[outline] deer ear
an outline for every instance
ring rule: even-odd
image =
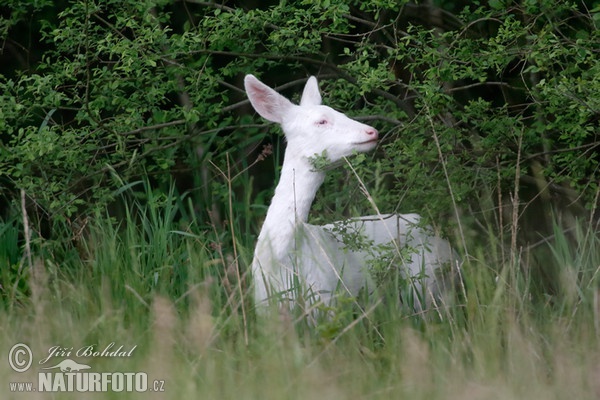
[[[300,103],[301,106],[314,105],[320,105],[322,101],[321,95],[319,89],[317,79],[312,75],[308,80],[303,91]]]
[[[254,76],[249,74],[245,78],[244,83],[246,92],[251,103],[255,110],[264,118],[272,122],[281,123],[284,115],[293,105],[290,101],[265,84],[260,81]]]

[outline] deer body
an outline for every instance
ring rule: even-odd
[[[300,105],[296,105],[251,75],[245,77],[246,92],[255,110],[263,117],[282,126],[287,142],[280,178],[257,241],[252,266],[255,300],[259,305],[276,295],[295,300],[298,285],[307,288],[313,296],[312,301],[330,302],[335,292],[342,291],[355,297],[362,288],[369,290],[374,286],[366,266],[368,258],[374,256],[367,251],[354,251],[347,249],[335,224],[319,226],[307,224],[309,211],[317,190],[324,180],[325,172],[314,167],[311,161],[315,156],[325,156],[329,162],[334,163],[356,152],[366,152],[376,147],[378,132],[374,128],[351,119],[341,113],[321,104],[321,99],[316,78],[312,77],[308,80],[303,92]],[[410,259],[400,260],[404,277],[424,277],[415,281],[415,290],[425,289],[435,295],[438,290],[435,271],[440,265],[451,261],[453,252],[448,243],[418,226],[419,215],[387,214],[362,217],[343,222],[344,229],[360,233],[371,245],[392,244],[398,249],[410,246],[414,251]]]

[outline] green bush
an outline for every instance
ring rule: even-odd
[[[14,0],[4,7],[10,17],[0,20],[1,39],[6,44],[0,72],[0,182],[5,203],[20,209],[20,190],[26,191],[33,227],[41,234],[59,220],[76,225],[113,203],[120,177],[128,183],[148,174],[156,188],[166,191],[173,176],[181,191],[190,190],[202,224],[217,223],[235,219],[246,233],[254,234],[277,175],[281,143],[276,129],[254,116],[245,99],[240,80],[251,72],[295,97],[308,74],[320,76],[325,102],[377,127],[384,135],[377,154],[355,160],[356,168],[382,211],[419,212],[444,229],[458,226],[462,242],[474,240],[489,227],[523,243],[540,240],[540,234],[552,233],[552,210],[557,210],[566,222],[596,209],[598,193],[599,32],[600,9],[591,2],[518,1],[508,2],[410,2],[354,1],[214,3],[191,1],[118,1],[30,2]],[[354,185],[341,184],[356,179],[348,170],[335,171],[316,202],[314,220],[331,220],[340,216],[373,212]],[[275,143],[274,161],[256,162],[265,144]],[[222,200],[232,195],[232,207]]]
[[[119,370],[147,371],[150,378],[166,381],[167,398],[187,398],[201,393],[208,398],[296,398],[390,398],[390,393],[410,398],[597,398],[599,345],[598,273],[600,241],[598,233],[600,68],[598,63],[600,6],[596,0],[393,1],[387,0],[257,1],[8,0],[0,6],[0,319],[4,329],[0,346],[8,351],[16,343],[30,343],[37,358],[51,343],[74,347],[112,342],[138,346],[133,356],[119,360]],[[313,206],[312,221],[325,222],[372,212],[371,198],[382,212],[417,212],[450,237],[464,259],[454,304],[415,314],[392,299],[341,299],[330,318],[315,327],[295,315],[256,318],[244,283],[256,236],[277,177],[285,144],[278,128],[259,119],[246,101],[241,79],[251,72],[296,101],[308,75],[318,75],[326,103],[380,130],[382,142],[373,154],[361,154],[330,173]],[[7,368],[0,378],[4,385],[27,379]],[[93,360],[94,369],[117,371],[114,360]],[[362,194],[356,179],[363,180],[371,199]]]

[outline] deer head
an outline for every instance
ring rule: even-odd
[[[245,88],[250,101],[254,108],[263,118],[281,125],[288,143],[288,149],[286,155],[308,159],[315,156],[325,155],[330,162],[334,163],[344,157],[349,156],[355,152],[365,152],[373,149],[376,145],[378,137],[378,131],[372,127],[351,119],[344,114],[329,107],[321,104],[322,100],[319,90],[317,80],[314,76],[309,78],[305,86],[299,106],[294,104],[252,75],[246,75],[245,80]]]

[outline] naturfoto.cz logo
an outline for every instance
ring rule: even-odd
[[[137,346],[126,349],[123,345],[117,347],[113,341],[100,351],[96,346],[85,346],[77,349],[58,346],[52,346],[48,351],[48,355],[37,362],[40,367],[37,382],[9,382],[9,388],[11,392],[146,392],[164,392],[164,380],[149,380],[146,372],[96,372],[92,370],[92,366],[86,363],[81,363],[69,358],[58,361],[59,357],[130,357]],[[8,357],[9,366],[16,372],[21,373],[28,371],[33,365],[33,352],[27,344],[17,343],[10,349]]]

